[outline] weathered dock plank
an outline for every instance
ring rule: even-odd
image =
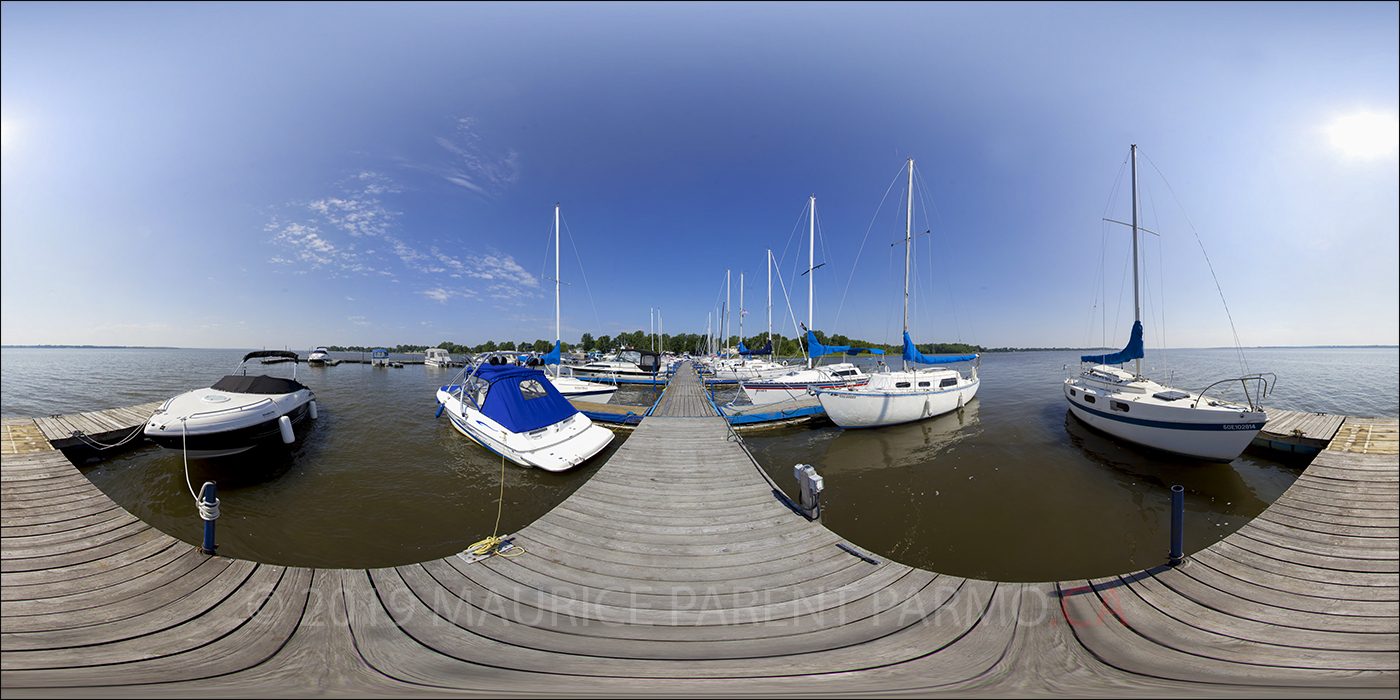
[[[286,694],[775,695],[846,694],[1180,696],[1194,694],[1316,693],[1392,697],[1399,681],[1396,458],[1389,448],[1396,421],[1344,421],[1333,440],[1273,508],[1183,564],[1089,581],[1003,584],[946,576],[875,557],[796,513],[751,457],[694,377],[682,373],[628,440],[572,497],[511,537],[514,556],[458,557],[371,571],[316,570],[265,565],[206,555],[137,521],[90,485],[59,452],[6,451],[0,466],[4,563],[0,682],[8,695],[136,694],[148,696]],[[102,416],[145,421],[138,411],[112,411]]]

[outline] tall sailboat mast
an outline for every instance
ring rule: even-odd
[[[1138,201],[1138,183],[1136,161],[1136,147],[1134,143],[1131,147],[1132,199],[1132,242],[1134,273],[1134,292],[1135,322],[1141,322],[1139,279],[1139,254]],[[1141,370],[1142,358],[1138,357],[1135,361],[1135,375],[1140,377],[1142,374]]]
[[[904,292],[903,331],[907,335],[908,329],[909,285],[909,279],[912,245],[912,202],[913,180],[913,159],[909,157],[908,162],[909,175],[908,180],[908,197],[906,219],[906,246]],[[910,363],[906,357],[903,361],[903,369],[907,372]]]
[[[560,345],[561,339],[560,285],[559,265],[560,251],[559,247],[560,211],[560,205],[556,203],[555,216],[555,242],[556,256],[555,275],[554,279],[555,283],[556,309],[556,346]]]
[[[814,246],[815,196],[811,195],[809,201],[810,218],[809,223],[809,267],[807,273],[809,277],[809,298],[808,302],[809,315],[807,327],[808,332],[813,332],[814,322],[813,284]],[[808,353],[808,368],[814,367],[809,344]]]

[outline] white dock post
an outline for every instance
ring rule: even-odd
[[[801,496],[800,506],[805,516],[810,520],[819,520],[821,515],[820,508],[820,495],[823,488],[823,478],[817,474],[815,468],[809,465],[798,464],[794,465],[794,474],[799,483]]]

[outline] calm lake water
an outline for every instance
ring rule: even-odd
[[[1226,536],[1263,510],[1291,485],[1303,468],[1251,450],[1229,465],[1178,460],[1115,443],[1070,416],[1060,388],[1067,369],[1076,369],[1078,353],[1052,351],[985,355],[979,397],[961,412],[914,424],[853,432],[826,425],[745,434],[744,442],[775,482],[794,494],[793,464],[813,464],[825,480],[823,523],[852,542],[904,563],[953,575],[1007,581],[1050,581],[1110,575],[1157,565],[1166,559],[1171,485],[1187,489],[1186,549],[1195,552]],[[437,418],[434,391],[457,372],[415,365],[386,369],[343,363],[335,367],[297,367],[297,377],[316,392],[320,418],[298,445],[221,460],[183,460],[181,454],[146,445],[88,462],[80,468],[97,486],[137,517],[193,545],[203,533],[189,487],[217,480],[222,504],[217,529],[220,554],[274,564],[336,568],[384,567],[449,556],[490,535],[514,533],[547,512],[588,480],[627,439],[623,431],[601,455],[573,471],[557,474],[506,465]],[[99,410],[157,401],[212,383],[235,368],[244,350],[4,348],[0,374],[4,415],[37,416]],[[1360,416],[1393,417],[1399,415],[1400,367],[1395,348],[1289,348],[1246,350],[1250,370],[1279,375],[1266,407]],[[1144,372],[1189,390],[1241,372],[1235,350],[1170,350],[1165,360],[1150,354]],[[650,403],[655,393],[635,388],[619,392],[618,403]],[[255,369],[289,376],[289,364]]]

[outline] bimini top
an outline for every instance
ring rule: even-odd
[[[938,364],[954,362],[965,362],[977,360],[977,354],[938,356],[927,356],[920,353],[906,331],[903,338],[904,346],[902,358],[906,361],[923,364]]]
[[[1116,353],[1099,355],[1081,355],[1081,361],[1107,365],[1117,364],[1127,361],[1144,357],[1143,327],[1140,321],[1135,321],[1128,344],[1124,349]]]
[[[563,397],[540,369],[507,364],[480,364],[475,371],[475,375],[490,385],[481,411],[513,433],[524,433],[558,423],[579,411]]]
[[[299,355],[295,352],[283,350],[261,350],[247,353],[243,358],[243,362],[257,358],[283,358],[295,361],[299,359]]]

